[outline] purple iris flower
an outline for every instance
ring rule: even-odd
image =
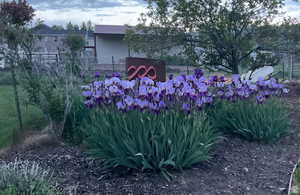
[[[176,91],[174,87],[171,86],[167,88],[166,91],[166,95],[171,95],[175,94],[175,90]]]
[[[245,90],[244,89],[241,89],[237,90],[237,95],[241,97],[244,97],[245,95]]]
[[[121,78],[121,74],[118,72],[113,72],[112,74],[112,78],[113,77]]]
[[[135,101],[135,105],[141,109],[144,109],[148,107],[149,103],[147,100],[143,100],[136,98]]]
[[[186,78],[187,81],[192,81],[193,83],[196,79],[194,75],[187,75]]]
[[[90,91],[83,91],[82,94],[84,97],[90,97],[94,94]]]
[[[216,85],[216,87],[221,88],[225,86],[225,83],[223,82],[217,82]]]
[[[87,108],[92,108],[94,104],[95,103],[91,100],[87,100],[85,101],[84,102],[85,106],[89,107]]]
[[[168,76],[169,80],[173,80],[174,76],[175,75],[171,74]]]
[[[179,87],[181,84],[185,82],[185,78],[181,75],[181,76],[174,77],[176,78],[173,80],[175,87]]]
[[[95,78],[100,78],[100,72],[95,72]]]
[[[285,88],[284,89],[283,87],[282,92],[285,94],[289,93],[289,89]]]
[[[240,80],[240,75],[236,74],[233,74],[232,77],[233,82],[239,82]]]
[[[182,89],[182,93],[185,95],[194,95],[195,93],[195,89],[192,88],[189,84],[185,83],[184,82],[184,87]]]
[[[97,88],[98,88],[102,87],[103,83],[102,81],[96,81],[92,84]]]
[[[110,85],[108,89],[110,93],[116,94],[120,92],[119,88],[115,85],[112,85],[111,87]]]
[[[224,94],[224,91],[220,90],[218,92],[217,90],[217,95],[221,97],[224,96],[225,92]]]
[[[120,101],[116,103],[117,108],[120,110],[125,110],[126,106],[125,105],[122,101]]]
[[[210,77],[210,82],[217,82],[218,80],[218,76],[216,75]]]
[[[152,86],[148,88],[148,94],[153,94],[151,95],[157,94],[159,90],[158,89],[157,87]]]
[[[159,108],[164,108],[162,109],[166,108],[166,106],[165,102],[161,100],[158,105]]]
[[[182,108],[182,110],[188,113],[190,112],[190,108],[191,109],[189,104],[187,103],[183,103]]]
[[[138,92],[139,96],[147,96],[148,92],[147,91],[147,87],[143,85],[142,84],[139,88],[139,94]]]
[[[130,96],[127,95],[124,99],[125,104],[129,107],[132,106],[133,106],[134,102],[135,103],[134,99]]]
[[[197,86],[200,93],[204,93],[207,92],[208,88],[208,86],[204,83],[197,83]]]
[[[149,103],[149,107],[151,110],[156,112],[160,110],[159,109],[158,105],[153,103]]]
[[[94,95],[94,98],[98,99],[102,97],[103,96],[103,92],[101,90],[97,90]]]
[[[219,82],[225,82],[225,78],[226,77],[222,76],[219,78]]]
[[[207,80],[205,76],[201,76],[198,80],[198,82],[205,82]]]
[[[257,85],[262,87],[267,86],[268,83],[263,79],[265,78],[260,77],[257,82],[256,85],[257,83]]]
[[[113,85],[114,85],[118,84],[116,85],[120,84],[121,80],[120,79],[116,77],[111,77],[113,78],[107,79],[104,81],[104,85],[107,87]]]
[[[213,98],[209,96],[206,96],[202,97],[203,104],[204,103],[208,104],[213,102]]]
[[[149,85],[154,85],[154,81],[147,77],[143,77],[140,82],[142,85],[146,85],[151,86]]]
[[[250,89],[254,91],[257,91],[257,85],[253,84],[250,84],[249,86],[249,90]]]
[[[122,80],[120,84],[121,85],[123,89],[133,89],[136,83],[136,81],[134,80],[130,81],[124,80]]]
[[[234,96],[234,94],[233,90],[227,90],[229,91],[225,92],[225,97],[230,98]]]
[[[91,90],[91,86],[89,85],[84,85],[80,87],[82,88],[80,89],[85,90]]]
[[[204,103],[202,98],[198,98],[196,101],[196,105],[199,109],[200,108],[202,107]]]
[[[264,102],[266,98],[262,95],[257,95],[259,96],[256,96],[257,103],[259,103],[259,104]]]
[[[203,76],[204,74],[202,70],[197,68],[196,70],[195,68],[194,75],[198,78],[199,78]]]

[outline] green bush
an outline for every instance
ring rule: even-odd
[[[87,138],[86,143],[91,154],[100,159],[104,159],[108,167],[115,167],[122,166],[137,169],[149,169],[161,171],[167,177],[170,169],[181,169],[190,167],[194,164],[203,161],[208,160],[210,156],[210,151],[213,145],[216,141],[218,137],[204,113],[193,113],[187,116],[185,113],[168,111],[158,114],[135,111],[125,113],[115,110],[109,109],[107,110],[99,110],[93,113],[90,119],[86,121],[83,130],[87,132]]]
[[[282,136],[287,133],[288,127],[288,122],[287,109],[282,105],[284,104],[277,99],[270,99],[262,104],[258,104],[252,100],[246,101],[239,101],[234,103],[228,102],[219,102],[211,113],[212,121],[214,121],[214,126],[218,129],[222,130],[226,133],[232,133],[237,134],[248,140],[253,141],[253,140],[265,142],[267,143],[276,141]]]
[[[37,163],[30,163],[27,161],[16,161],[12,163],[0,163],[0,195],[40,195],[52,195],[56,194],[56,190],[50,183],[51,176],[48,171],[42,170]]]

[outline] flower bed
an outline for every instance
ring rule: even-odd
[[[148,78],[130,81],[121,79],[116,75],[103,81],[97,80],[88,85],[84,86],[82,95],[86,98],[85,105],[93,110],[92,114],[82,127],[86,135],[86,140],[90,153],[99,158],[105,160],[107,166],[112,167],[123,166],[136,169],[152,169],[161,171],[168,178],[170,169],[181,169],[189,167],[199,162],[209,159],[212,148],[219,138],[219,130],[226,126],[230,127],[233,132],[252,140],[275,141],[286,132],[287,125],[277,125],[277,121],[284,120],[286,116],[282,109],[276,101],[263,106],[267,100],[288,93],[288,89],[274,79],[265,80],[261,79],[255,83],[248,81],[242,81],[238,75],[233,75],[232,80],[227,80],[223,77],[213,76],[207,79],[201,70],[196,70],[194,75],[184,75],[173,78],[172,75],[167,82],[155,82]],[[223,109],[218,105],[235,103],[233,109]],[[215,123],[223,120],[229,122],[220,127]],[[236,111],[245,112],[233,115]],[[260,117],[263,120],[255,120]],[[228,118],[224,120],[223,115]],[[238,104],[239,108],[235,109]]]

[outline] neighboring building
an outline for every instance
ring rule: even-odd
[[[124,64],[125,62],[126,57],[130,56],[133,57],[145,57],[144,55],[135,53],[131,51],[130,50],[127,43],[124,39],[126,32],[127,28],[126,26],[108,25],[96,25],[94,34],[95,34],[96,55],[98,64]]]
[[[36,52],[40,53],[41,54],[58,54],[59,52],[63,52],[67,49],[64,43],[65,38],[70,34],[73,33],[82,35],[85,39],[86,41],[86,45],[85,49],[91,53],[95,56],[95,45],[94,36],[93,32],[77,31],[70,31],[62,29],[61,30],[57,30],[50,27],[44,24],[43,24],[35,28],[33,33],[37,35],[41,38],[37,41],[36,46]]]

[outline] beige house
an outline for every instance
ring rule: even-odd
[[[144,55],[135,53],[131,51],[130,50],[127,43],[124,39],[126,32],[127,28],[126,26],[108,25],[96,25],[94,34],[95,34],[96,55],[98,64],[124,64],[125,62],[125,58],[130,56],[133,57],[145,57]]]

